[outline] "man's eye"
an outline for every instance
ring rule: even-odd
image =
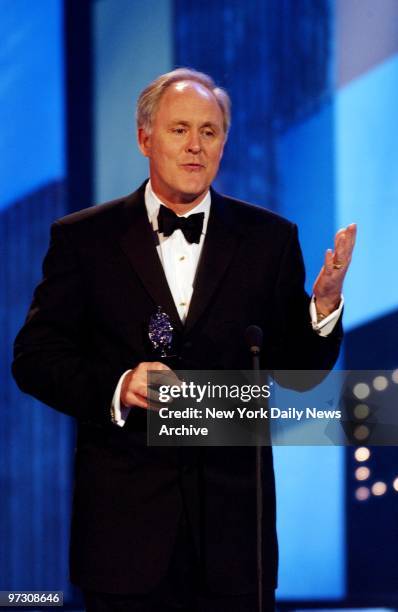
[[[184,134],[186,130],[185,128],[181,127],[177,128],[173,128],[172,132],[179,135],[180,134]]]
[[[213,131],[211,130],[206,130],[203,132],[204,136],[209,137],[213,137],[215,135]]]

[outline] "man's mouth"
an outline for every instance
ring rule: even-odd
[[[197,163],[185,163],[187,164],[182,164],[182,167],[188,171],[197,172],[203,169],[204,169],[204,165]]]

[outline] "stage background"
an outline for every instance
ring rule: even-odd
[[[1,360],[0,480],[2,495],[0,510],[0,589],[63,589],[71,603],[78,596],[67,584],[67,557],[74,437],[73,422],[19,392],[10,377],[11,344],[26,312],[48,242],[49,223],[68,212],[131,192],[147,176],[146,163],[135,146],[134,105],[138,92],[153,76],[183,64],[208,72],[231,93],[233,105],[233,125],[216,187],[222,191],[274,210],[298,223],[306,264],[309,290],[336,229],[355,220],[360,228],[356,253],[345,287],[345,325],[347,333],[340,368],[396,368],[398,331],[397,235],[398,207],[398,142],[395,125],[395,101],[398,90],[398,4],[393,0],[205,0],[199,3],[188,0],[102,0],[78,3],[44,0],[33,5],[25,0],[3,0],[0,6],[0,29],[3,41],[0,98],[0,169],[1,319],[4,332]],[[279,600],[314,600],[359,601],[364,604],[396,602],[398,530],[396,524],[398,498],[392,483],[398,473],[396,449],[371,449],[369,481],[360,483],[355,478],[356,461],[350,448],[275,448],[281,562]],[[387,483],[385,495],[373,495],[370,488],[376,480]],[[369,491],[368,498],[360,501],[355,497],[359,484]]]

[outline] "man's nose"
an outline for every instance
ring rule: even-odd
[[[187,144],[187,148],[188,152],[195,153],[197,153],[196,154],[200,152],[202,147],[201,144],[200,134],[191,133]]]

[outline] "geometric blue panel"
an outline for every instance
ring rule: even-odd
[[[41,278],[41,263],[48,246],[50,223],[56,218],[65,214],[65,188],[63,183],[53,183],[0,211],[0,242],[2,253],[0,260],[0,315],[2,334],[0,346],[0,487],[1,493],[0,516],[0,590],[17,589],[67,589],[67,562],[73,444],[73,423],[71,419],[42,404],[19,390],[11,375],[12,347],[14,339],[25,318],[34,287]]]
[[[369,71],[398,52],[398,32],[397,28],[398,18],[398,3],[394,0],[341,0],[335,0],[335,9],[336,21],[335,26],[336,36],[335,36],[337,84],[339,88],[345,86],[352,80]]]
[[[63,3],[59,0],[42,0],[35,2],[28,0],[1,0],[0,11],[1,67],[0,82],[0,209],[51,181],[62,178],[64,174],[64,128],[62,18]]]
[[[173,68],[172,13],[172,0],[145,0],[145,2],[136,2],[129,0],[110,1],[94,2],[92,7],[93,29],[93,73],[94,107],[93,119],[94,135],[94,201],[98,203],[113,199],[136,189],[148,175],[148,160],[143,157],[136,144],[135,103],[141,90],[155,77]]]
[[[334,105],[330,103],[324,105],[315,113],[291,126],[278,136],[276,148],[278,159],[277,166],[280,192],[278,212],[298,224],[300,237],[307,273],[307,290],[311,294],[314,281],[323,263],[326,249],[333,246],[333,241],[336,228],[334,207],[335,203],[334,148]]]
[[[210,74],[218,84],[226,88],[232,98],[232,126],[215,186],[221,192],[270,208],[275,208],[275,180],[272,131],[269,112],[271,76],[266,45],[269,23],[269,2],[243,2],[226,0],[199,2],[192,0],[175,0],[175,64],[181,66],[188,66]]]
[[[0,319],[2,338],[0,346],[0,590],[19,589],[68,589],[68,567],[67,563],[73,441],[73,421],[20,392],[11,375],[12,347],[14,339],[25,318],[34,288],[41,277],[41,264],[49,243],[49,225],[57,218],[66,214],[65,181],[65,137],[63,87],[64,73],[63,50],[63,2],[59,0],[41,0],[37,3],[26,0],[3,0],[0,4],[1,71],[0,86]]]
[[[398,277],[397,272],[398,250],[398,140],[397,121],[398,63],[398,56],[393,57],[336,92],[336,166],[337,220],[339,227],[352,222],[358,222],[358,241],[351,268],[348,274],[345,289],[347,304],[345,323],[348,329],[385,314],[398,307]]]
[[[274,448],[277,494],[278,535],[280,550],[279,587],[277,593],[278,599],[336,599],[345,597],[345,551],[344,490],[345,485],[344,470],[345,455],[342,447],[279,447]]]

